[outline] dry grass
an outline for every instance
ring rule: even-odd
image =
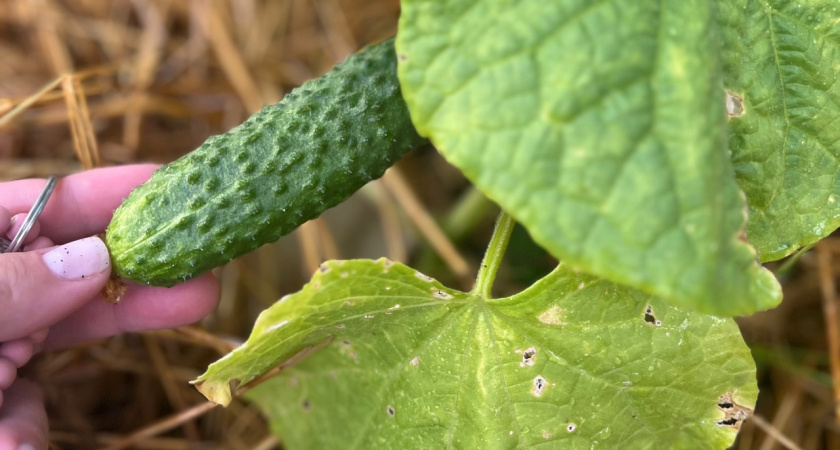
[[[144,161],[168,162],[193,149],[211,135],[231,129],[265,104],[276,102],[293,87],[324,72],[366,43],[376,42],[395,33],[398,1],[345,0],[233,1],[173,1],[25,0],[0,3],[0,162],[0,180],[72,173],[86,168]],[[278,444],[254,408],[236,401],[227,409],[213,408],[187,383],[247,335],[257,313],[285,293],[296,290],[322,260],[342,256],[332,232],[322,219],[306,225],[295,237],[262,249],[218,272],[224,289],[219,310],[200,325],[171,331],[126,336],[40,357],[26,372],[44,384],[51,418],[52,440],[56,448],[228,448],[232,449],[273,448]]]
[[[398,0],[131,0],[19,0],[0,2],[0,162],[0,180],[76,172],[83,168],[147,161],[167,162],[197,147],[207,136],[231,129],[264,104],[275,102],[293,87],[320,74],[363,45],[394,34],[399,7]],[[298,289],[322,259],[385,255],[426,265],[435,251],[455,275],[447,283],[465,285],[481,253],[463,242],[456,248],[445,236],[462,235],[475,227],[462,228],[463,218],[444,223],[448,233],[442,233],[427,209],[440,211],[459,201],[479,223],[476,241],[484,243],[492,223],[471,194],[455,198],[465,185],[461,177],[432,154],[417,155],[332,214],[346,214],[338,228],[329,218],[311,222],[298,232],[224,267],[217,274],[223,287],[220,308],[199,326],[121,337],[39,357],[27,373],[44,384],[51,418],[51,437],[55,448],[179,448],[270,449],[279,445],[253,407],[235,401],[227,410],[210,406],[187,382],[248,334],[256,314],[284,294]],[[758,361],[762,392],[756,412],[759,418],[745,423],[736,448],[840,448],[838,413],[840,357],[834,278],[840,273],[839,241],[829,240],[791,266],[783,275],[786,299],[781,308],[739,321]]]

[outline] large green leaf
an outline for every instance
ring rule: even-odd
[[[490,197],[527,228],[536,241],[575,267],[706,312],[730,315],[745,314],[776,305],[782,296],[774,276],[759,266],[754,250],[742,240],[745,204],[737,185],[726,145],[727,133],[716,24],[710,0],[638,1],[451,0],[447,1],[404,0],[397,42],[400,79],[413,121],[421,134],[430,137],[441,153]]]
[[[734,321],[682,311],[645,294],[577,273],[563,266],[521,294],[508,298],[488,300],[449,289],[410,268],[384,261],[327,262],[302,291],[285,298],[261,315],[248,342],[212,366],[197,381],[198,388],[214,401],[229,402],[231,381],[246,382],[307,348],[328,344],[303,361],[284,370],[279,376],[245,394],[265,411],[286,448],[387,448],[402,449],[591,448],[602,444],[615,448],[724,448],[733,442],[738,425],[749,415],[756,399],[755,367]]]
[[[717,0],[723,37],[725,85],[734,101],[730,103],[733,159],[739,182],[746,193],[749,205],[748,237],[765,262],[782,258],[802,246],[818,241],[840,226],[840,84],[837,79],[840,68],[840,4],[835,0],[808,0],[795,2],[784,0]]]

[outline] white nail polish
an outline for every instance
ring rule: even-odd
[[[46,266],[58,277],[65,280],[81,280],[106,270],[110,264],[110,259],[107,248],[102,240],[97,237],[90,237],[68,243],[57,247],[44,254],[42,258]]]

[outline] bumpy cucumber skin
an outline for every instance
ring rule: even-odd
[[[344,200],[368,182],[380,176],[409,150],[425,143],[416,133],[401,95],[396,72],[396,57],[392,39],[369,47],[351,57],[324,76],[306,83],[286,96],[280,103],[266,107],[230,132],[210,138],[196,150],[156,171],[148,182],[135,189],[116,211],[106,233],[106,241],[117,274],[125,279],[149,285],[170,286],[202,274],[285,234]]]

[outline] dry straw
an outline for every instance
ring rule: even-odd
[[[168,162],[198,146],[207,137],[234,127],[264,104],[277,101],[293,87],[324,72],[360,46],[395,34],[400,3],[395,0],[19,0],[0,2],[0,162],[0,180],[70,173],[89,168],[143,161]],[[279,445],[256,410],[239,400],[226,409],[211,406],[188,384],[214,360],[246,338],[256,314],[284,294],[297,290],[324,259],[385,256],[418,264],[438,258],[456,274],[450,283],[467,285],[488,234],[474,233],[478,242],[470,242],[466,232],[445,234],[434,219],[447,211],[464,224],[463,211],[487,211],[470,198],[462,177],[433,154],[415,155],[359,196],[296,233],[216,271],[222,287],[220,306],[215,313],[196,326],[118,338],[39,356],[22,374],[42,382],[51,420],[51,439],[57,449],[115,448],[181,449],[202,447],[226,449],[270,449]],[[835,264],[840,245],[833,237],[780,272],[786,297],[779,309],[738,320],[758,362],[762,392],[754,420],[745,424],[735,448],[839,448],[840,359],[835,286],[840,264]],[[512,272],[506,275],[509,290],[521,289]],[[488,218],[477,229],[488,231],[493,222]],[[344,214],[338,222],[329,218]]]

